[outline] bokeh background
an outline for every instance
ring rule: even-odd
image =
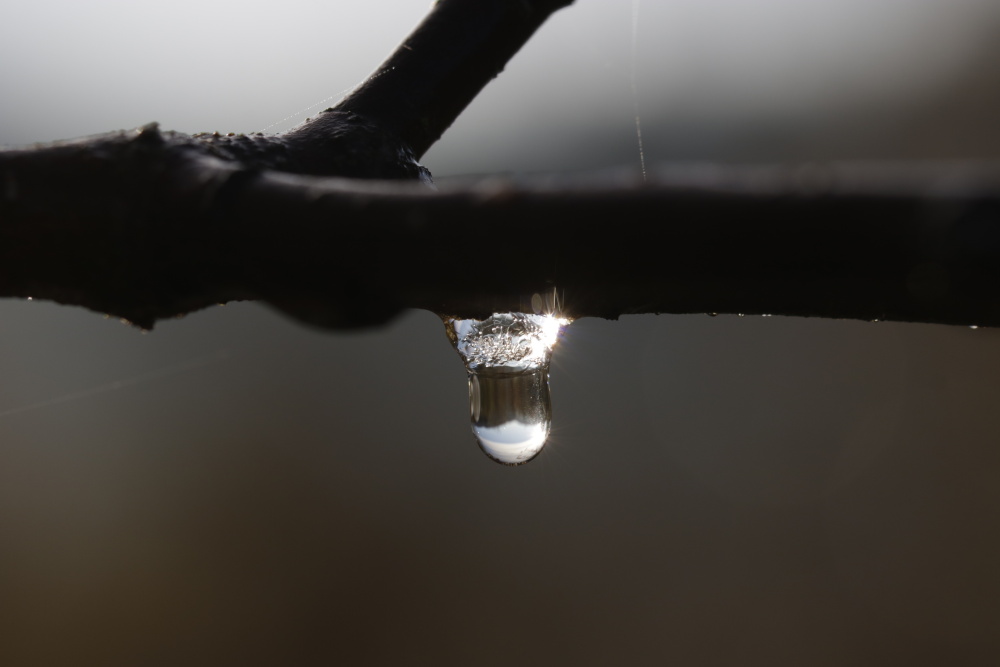
[[[346,334],[309,330],[256,303],[229,304],[161,324],[149,335],[82,309],[9,299],[0,301],[0,665],[436,664],[465,665],[546,664],[995,665],[1000,657],[1000,339],[994,330],[925,325],[728,316],[629,316],[617,321],[583,319],[569,327],[552,364],[555,431],[541,459],[515,470],[497,466],[480,454],[469,431],[465,372],[434,313],[412,311],[383,329]],[[550,21],[423,160],[437,176],[639,168],[635,115],[641,115],[646,162],[1000,158],[1000,5],[991,0],[816,0],[579,0]],[[428,2],[1,0],[0,5],[0,144],[14,146],[137,126],[152,120],[181,131],[282,131],[328,105],[372,71],[430,7]]]

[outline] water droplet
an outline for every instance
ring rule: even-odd
[[[472,428],[481,449],[493,460],[506,465],[518,465],[531,460],[541,452],[550,431],[551,419],[551,402],[548,383],[547,363],[544,368],[522,371],[511,371],[504,368],[483,367],[469,375],[470,409]]]
[[[519,465],[532,459],[541,451],[549,434],[551,422],[551,401],[548,383],[551,352],[563,328],[570,320],[549,314],[496,313],[484,320],[445,318],[448,336],[465,363],[469,376],[470,414],[474,433],[481,449],[493,460],[506,465]]]

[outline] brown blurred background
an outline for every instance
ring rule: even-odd
[[[577,321],[557,349],[552,371],[555,425],[551,442],[538,461],[514,470],[494,465],[479,452],[469,431],[465,372],[434,314],[414,311],[383,330],[337,335],[304,328],[257,304],[233,304],[162,324],[146,335],[93,313],[44,302],[0,301],[0,665],[433,664],[462,665],[550,664],[995,665],[1000,659],[1000,416],[1000,339],[994,330],[782,318],[645,316]],[[642,0],[633,42],[633,3],[579,0],[556,15],[424,160],[435,175],[638,167],[632,51],[647,162],[1000,157],[1000,5],[984,1]],[[90,2],[0,1],[0,144],[19,145],[160,121],[166,129],[279,132],[324,107],[371,71],[427,10],[427,2]]]

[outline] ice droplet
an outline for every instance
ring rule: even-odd
[[[517,465],[529,461],[540,453],[549,434],[551,421],[551,402],[549,393],[547,368],[521,371],[510,371],[504,368],[482,367],[477,371],[469,373],[470,410],[472,429],[481,448],[491,459],[506,465]]]
[[[496,313],[484,320],[445,318],[446,329],[449,337],[465,364],[469,375],[470,412],[472,428],[481,449],[493,460],[504,465],[517,465],[525,463],[539,454],[549,434],[551,422],[551,402],[548,383],[551,352],[563,328],[570,320],[549,314]]]

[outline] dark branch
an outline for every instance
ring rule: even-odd
[[[370,78],[338,104],[279,137],[198,135],[217,157],[241,161],[246,166],[294,173],[376,179],[429,179],[430,173],[417,162],[491,79],[497,76],[523,45],[555,10],[571,4],[573,0],[438,0],[430,14]]]
[[[614,186],[586,184],[526,188],[497,180],[438,194],[373,186],[368,193],[351,184],[316,181],[304,194],[299,183],[264,175],[230,212],[245,228],[267,230],[270,217],[295,210],[281,241],[270,246],[263,259],[285,294],[265,293],[260,296],[297,316],[326,326],[342,324],[340,303],[375,317],[402,307],[424,308],[443,314],[482,317],[494,311],[530,310],[531,295],[558,289],[566,315],[614,318],[629,313],[749,313],[1000,326],[1000,172],[988,169],[867,167],[831,167],[819,182],[799,171],[748,168],[668,175],[653,187],[637,183]],[[252,238],[246,255],[266,242]],[[290,286],[287,278],[299,273],[301,282]],[[336,263],[323,262],[336,247]]]
[[[396,134],[418,159],[434,144],[487,83],[499,74],[508,62],[553,12],[570,4],[574,0],[478,0],[474,2],[440,1],[433,12],[377,71],[375,75],[335,107],[335,111],[356,113],[372,120],[380,127]]]
[[[755,313],[1000,326],[1000,177],[991,166],[905,168],[837,167],[811,172],[741,168],[667,174],[654,185],[611,182],[528,187],[495,180],[452,191],[432,192],[424,184],[330,178],[427,179],[416,160],[552,11],[567,0],[443,0],[375,76],[335,108],[281,137],[164,134],[156,127],[0,154],[0,296],[45,298],[123,317],[143,326],[217,303],[238,299],[263,299],[302,320],[328,327],[378,325],[408,306],[468,317],[529,308],[532,295],[558,289],[568,315],[609,317],[640,312]]]
[[[333,328],[379,324],[408,306],[467,316],[529,308],[531,294],[559,288],[569,315],[610,317],[637,312],[731,312],[1000,325],[1000,179],[992,169],[831,167],[818,191],[797,172],[743,168],[669,176],[656,185],[520,187],[497,179],[452,192],[432,192],[417,184],[315,178],[249,170],[197,153],[178,153],[151,128],[130,138],[109,139],[101,148],[64,146],[0,157],[7,195],[0,206],[0,295],[45,298],[119,315],[148,328],[157,320],[233,299],[262,299],[305,321]]]

